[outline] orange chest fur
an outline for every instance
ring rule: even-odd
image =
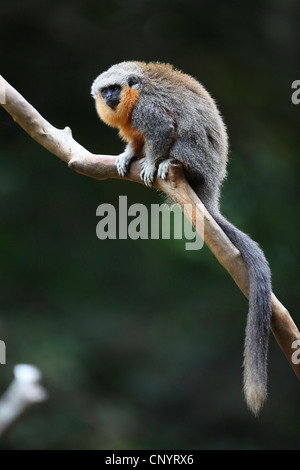
[[[102,120],[111,126],[119,128],[119,134],[123,140],[132,144],[134,150],[137,157],[141,156],[141,151],[144,144],[144,138],[141,133],[131,126],[131,118],[133,110],[139,98],[139,94],[137,90],[132,90],[129,86],[123,88],[120,102],[116,108],[112,109],[107,106],[100,96],[97,97],[96,105],[98,113]]]

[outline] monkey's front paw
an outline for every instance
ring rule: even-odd
[[[141,160],[142,168],[140,175],[141,178],[144,182],[146,186],[150,186],[151,187],[153,183],[156,171],[156,167],[154,163],[147,161],[148,160],[144,158]]]
[[[169,165],[172,160],[174,160],[171,158],[167,158],[169,159],[163,160],[163,161],[159,163],[158,170],[158,175],[161,179],[165,180],[168,174],[169,169]]]
[[[129,169],[131,161],[134,157],[124,152],[117,157],[116,164],[119,175],[123,176],[127,176],[126,175]]]

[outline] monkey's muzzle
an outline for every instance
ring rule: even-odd
[[[117,85],[113,85],[113,86],[102,88],[101,93],[102,97],[106,104],[108,106],[112,109],[116,108],[120,101],[121,89],[121,87]]]
[[[106,97],[105,102],[106,100],[106,103],[110,108],[115,109],[119,103],[120,102],[120,98],[118,97],[112,96],[110,97]]]

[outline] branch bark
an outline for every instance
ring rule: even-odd
[[[125,179],[143,184],[140,175],[141,166],[137,160],[131,164],[129,174],[125,177],[120,177],[116,168],[116,156],[96,155],[88,151],[73,139],[71,130],[67,127],[62,130],[55,128],[46,120],[11,86],[0,75],[0,88],[2,92],[2,106],[25,131],[40,144],[63,161],[67,163],[70,168],[80,174],[100,180],[112,178]],[[196,217],[204,223],[204,239],[206,244],[222,265],[229,273],[245,296],[248,297],[248,275],[242,256],[211,216],[185,179],[183,166],[175,161],[170,164],[169,175],[165,181],[157,178],[153,186],[166,194],[178,204],[183,210],[184,205],[189,204],[191,209],[186,215],[196,229]],[[288,311],[272,293],[272,313],[271,330],[299,380],[300,378],[300,365],[293,362],[294,345],[296,340],[300,340],[300,334]]]

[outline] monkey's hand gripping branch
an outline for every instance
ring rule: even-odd
[[[67,163],[70,168],[78,173],[100,180],[112,178],[121,178],[143,184],[140,175],[141,167],[139,161],[135,161],[131,164],[129,174],[125,177],[121,177],[118,173],[116,165],[116,156],[96,155],[91,153],[74,140],[70,129],[66,128],[62,130],[56,128],[47,121],[11,86],[0,76],[0,104],[27,133],[40,144],[63,161]],[[247,270],[240,253],[210,215],[185,179],[183,168],[179,162],[174,161],[170,165],[168,177],[165,181],[157,177],[153,186],[167,194],[172,199],[183,209],[184,205],[188,205],[189,211],[185,211],[185,215],[189,218],[195,228],[201,224],[196,224],[196,219],[204,224],[204,241],[223,267],[227,270],[246,297],[248,297],[248,277]],[[300,340],[300,333],[286,309],[272,293],[272,315],[271,330],[298,378],[300,379],[300,364],[293,363],[294,345],[296,340]]]

